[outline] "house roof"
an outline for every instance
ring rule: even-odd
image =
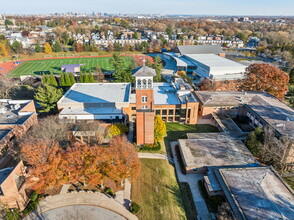
[[[189,45],[185,46],[178,46],[178,49],[181,55],[190,54],[217,54],[224,53],[224,52],[220,46],[216,45]]]
[[[137,68],[132,71],[133,72],[133,76],[138,77],[151,77],[156,76],[156,71],[153,69],[147,66],[143,66],[138,68]]]
[[[86,65],[84,64],[65,64],[67,65],[62,65],[61,67],[62,71],[64,68],[66,72],[75,72],[75,68],[78,67],[83,66],[81,65]]]

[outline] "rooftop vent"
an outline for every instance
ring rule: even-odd
[[[5,114],[7,111],[8,110],[4,107],[1,107],[0,110],[0,114]]]

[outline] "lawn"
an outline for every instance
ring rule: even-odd
[[[175,220],[186,219],[184,208],[182,200],[182,193],[177,182],[175,175],[174,168],[166,160],[152,159],[141,159],[141,173],[139,177],[136,182],[132,186],[131,200],[135,202],[140,205],[141,211],[137,215],[140,220],[162,220],[168,219],[171,220]]]
[[[186,134],[189,133],[202,133],[215,132],[219,132],[218,128],[214,126],[207,124],[200,124],[192,125],[176,123],[166,123],[167,133],[167,137],[169,141],[175,141],[179,139],[185,139],[187,138]]]
[[[286,182],[294,191],[294,175],[291,176],[283,177],[284,181],[286,181]]]
[[[58,59],[36,60],[26,61],[19,65],[16,69],[12,70],[9,74],[9,76],[14,77],[18,77],[22,75],[39,75],[43,73],[47,73],[51,72],[55,74],[57,74],[61,73],[61,66],[67,64],[86,64],[80,68],[83,69],[81,70],[86,69],[92,71],[94,71],[98,65],[102,70],[103,71],[112,71],[113,69],[110,63],[110,61],[111,57],[94,57],[92,58],[80,58]],[[132,64],[136,67],[136,63],[132,57],[123,57],[126,66],[127,65]]]

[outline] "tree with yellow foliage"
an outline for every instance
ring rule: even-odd
[[[44,46],[44,51],[47,55],[48,54],[52,53],[52,48],[48,42],[46,42]]]
[[[8,57],[8,51],[3,43],[0,43],[0,56],[6,57],[7,55]]]

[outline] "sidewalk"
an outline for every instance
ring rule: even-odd
[[[174,158],[175,169],[177,174],[178,180],[180,182],[186,182],[189,184],[192,194],[194,202],[198,215],[198,219],[204,220],[208,220],[211,219],[209,212],[204,199],[201,194],[200,189],[199,191],[198,181],[203,179],[203,175],[201,174],[183,174],[180,167],[179,160],[175,152],[175,147],[177,143],[178,142],[172,141],[174,142],[170,142],[171,147]]]
[[[138,153],[138,157],[140,158],[153,159],[162,159],[166,160],[168,159],[166,154],[154,153]]]

